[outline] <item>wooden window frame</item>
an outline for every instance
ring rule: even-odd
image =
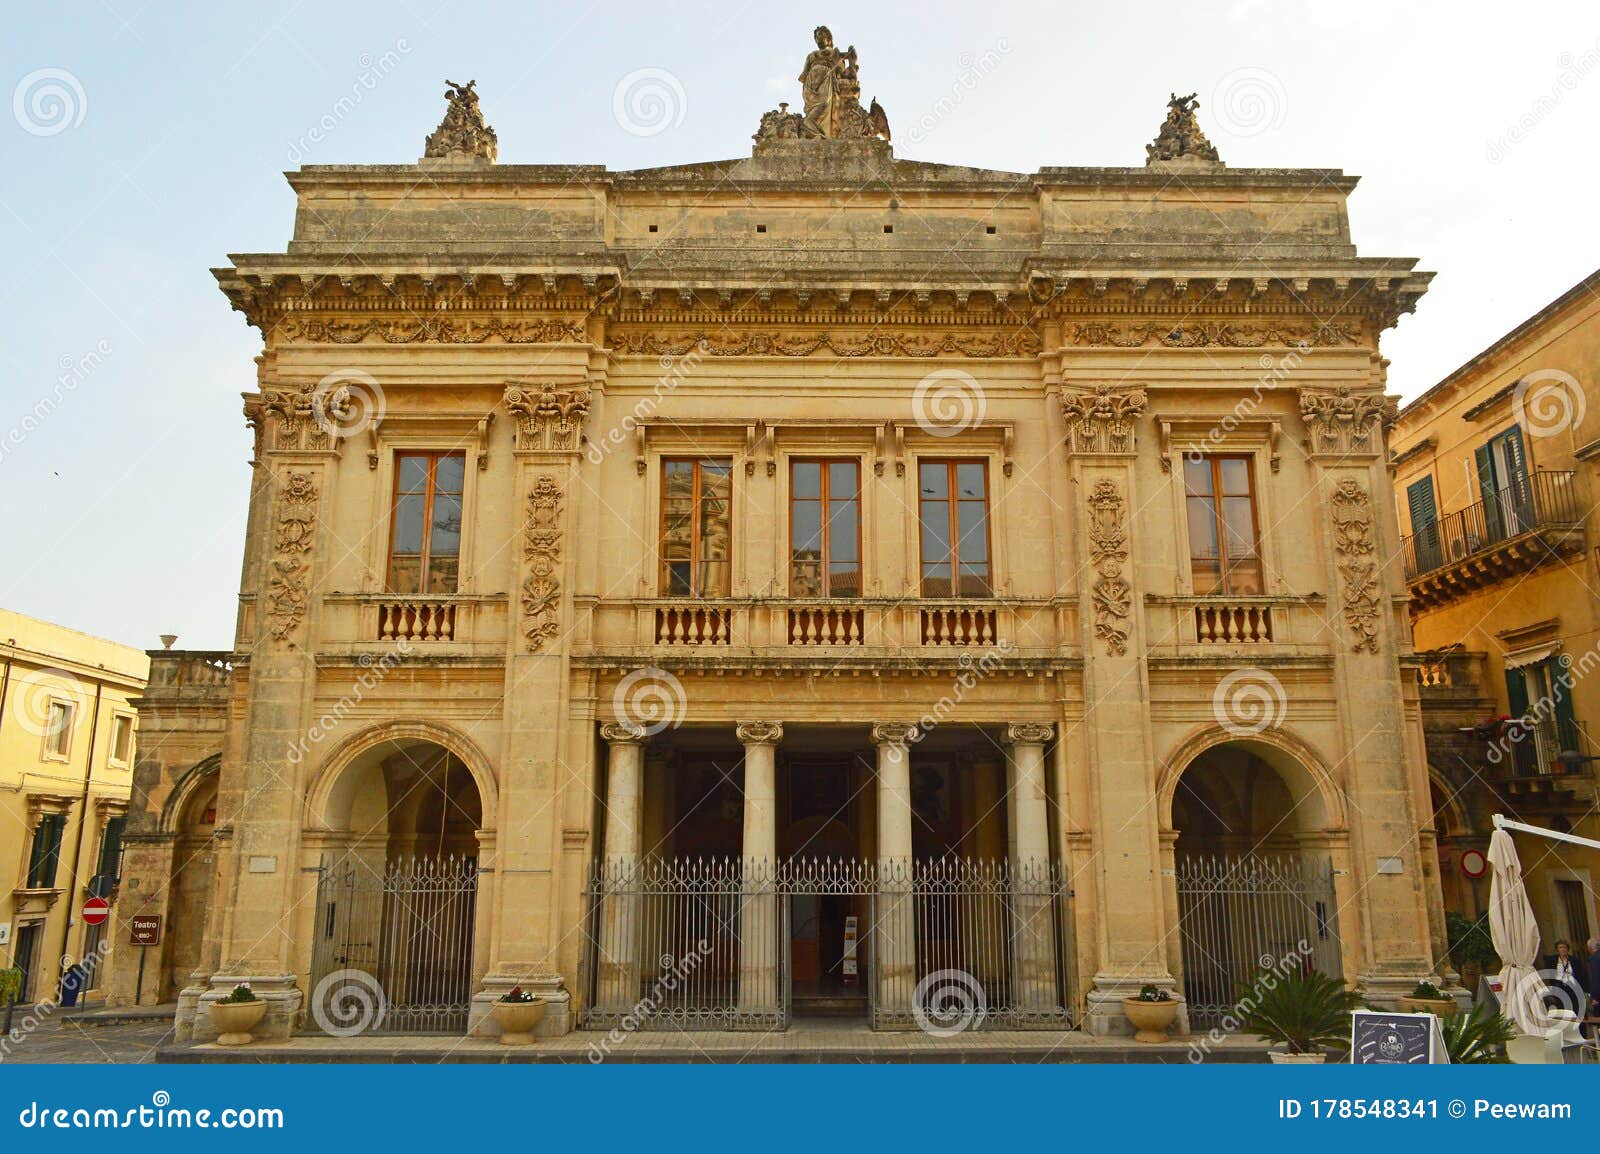
[[[862,465],[859,458],[847,456],[800,456],[789,458],[788,533],[789,548],[788,579],[792,597],[795,583],[795,557],[794,513],[797,500],[814,500],[795,497],[795,470],[797,466],[809,464],[819,465],[819,495],[815,500],[821,507],[822,552],[820,558],[823,592],[813,599],[831,599],[856,600],[865,594],[865,582],[863,548],[863,518]],[[849,464],[855,469],[855,493],[852,500],[856,507],[855,546],[856,556],[857,590],[855,594],[834,594],[831,589],[831,528],[829,467],[836,464]]]
[[[919,457],[916,462],[916,483],[918,541],[916,556],[920,595],[925,598],[944,599],[986,599],[994,597],[996,582],[989,458],[975,457]],[[959,520],[959,503],[956,482],[958,465],[978,464],[983,470],[983,495],[986,568],[986,590],[982,593],[961,593],[961,558]],[[923,505],[939,499],[929,499],[922,496],[920,473],[924,465],[944,466],[947,471],[947,497],[943,502],[947,507],[947,530],[950,549],[949,557],[951,593],[941,596],[930,595],[926,591],[925,561],[923,547]]]
[[[727,465],[728,491],[728,558],[730,595],[732,584],[732,567],[735,550],[734,495],[734,458],[703,455],[665,455],[660,458],[660,491],[657,528],[658,596],[701,598],[706,596],[701,587],[703,558],[701,554],[702,522],[702,485],[703,465]],[[690,545],[690,593],[669,593],[668,566],[671,562],[665,555],[667,520],[667,476],[669,467],[674,464],[688,464],[692,466]]]
[[[42,760],[70,762],[73,742],[73,732],[77,719],[77,708],[76,703],[66,698],[52,696],[48,700],[46,715],[46,726],[42,739]],[[59,737],[63,748],[57,750],[52,741],[58,736],[56,731],[49,723],[57,706],[63,707],[66,712],[65,724],[60,728]]]
[[[1217,541],[1217,563],[1222,590],[1202,594],[1194,585],[1194,563],[1196,559],[1193,540],[1188,541],[1190,583],[1196,595],[1226,597],[1253,596],[1265,595],[1266,577],[1260,523],[1260,503],[1255,478],[1256,456],[1246,453],[1200,454],[1200,459],[1210,465],[1211,483],[1210,497],[1213,503],[1213,527]],[[1229,460],[1241,461],[1245,466],[1251,512],[1252,531],[1259,590],[1254,594],[1235,593],[1228,588],[1230,571],[1227,549],[1227,529],[1223,506],[1224,495],[1221,478],[1221,462]],[[1189,530],[1188,508],[1191,498],[1185,475],[1182,479],[1184,503],[1184,530],[1187,538]]]
[[[386,569],[385,592],[396,593],[394,586],[396,552],[395,547],[399,526],[399,501],[403,495],[400,489],[402,474],[402,461],[409,457],[427,458],[428,463],[424,495],[420,550],[418,564],[418,583],[422,590],[413,594],[395,594],[399,596],[453,596],[460,593],[462,585],[461,558],[465,542],[466,514],[466,454],[458,450],[399,449],[395,450],[390,510],[391,528]],[[436,593],[428,589],[430,572],[434,500],[437,492],[436,474],[439,460],[453,457],[462,460],[462,489],[459,495],[462,511],[462,523],[456,555],[457,569],[455,590],[448,593]]]
[[[133,757],[135,734],[135,714],[117,712],[113,714],[110,745],[108,751],[108,764],[123,766],[131,764]],[[118,752],[119,736],[126,735],[126,752]]]

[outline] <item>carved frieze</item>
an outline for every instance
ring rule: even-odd
[[[1353,635],[1352,652],[1378,652],[1377,632],[1382,605],[1380,573],[1373,534],[1373,521],[1369,495],[1355,479],[1347,478],[1337,484],[1332,499],[1332,524],[1337,568],[1342,579],[1342,612],[1346,625]]]
[[[583,322],[531,316],[501,316],[487,315],[444,317],[389,316],[359,315],[318,317],[283,316],[272,329],[280,340],[355,344],[372,338],[389,344],[426,343],[481,344],[495,337],[508,344],[586,343],[587,335]]]
[[[582,423],[587,414],[591,400],[591,390],[585,385],[559,386],[546,382],[537,387],[509,384],[504,392],[504,403],[515,422],[517,451],[577,452],[580,447]]]
[[[1097,482],[1088,499],[1090,556],[1095,575],[1092,591],[1095,635],[1104,642],[1109,655],[1120,656],[1126,654],[1131,616],[1132,588],[1124,574],[1128,553],[1125,501],[1116,484],[1107,478]]]
[[[1142,388],[1120,388],[1107,384],[1100,384],[1089,390],[1063,390],[1060,405],[1069,425],[1069,448],[1076,453],[1100,454],[1132,453],[1135,449],[1134,423],[1147,407],[1147,395]]]
[[[922,358],[949,355],[976,357],[1026,357],[1038,355],[1042,345],[1038,336],[1031,329],[1019,328],[1001,332],[955,332],[932,333],[915,330],[864,330],[858,334],[846,332],[793,333],[780,331],[745,333],[727,330],[702,330],[670,336],[644,329],[617,332],[612,337],[614,350],[620,354],[682,357],[693,349],[710,356],[769,356],[804,357],[820,352],[848,358],[873,356]]]
[[[1084,322],[1072,325],[1069,338],[1074,345],[1131,348],[1155,344],[1170,348],[1230,347],[1235,348],[1252,348],[1277,345],[1299,347],[1354,345],[1359,341],[1357,331],[1350,326],[1328,322],[1262,320],[1177,323]]]
[[[1392,425],[1397,416],[1397,406],[1393,400],[1378,393],[1357,393],[1345,385],[1334,389],[1301,388],[1299,393],[1301,414],[1307,426],[1309,446],[1313,453],[1340,455],[1371,455],[1379,452],[1383,444],[1383,430]]]
[[[310,567],[305,558],[313,548],[318,493],[311,475],[303,472],[288,472],[280,485],[278,508],[273,535],[273,555],[270,561],[266,602],[266,615],[271,634],[275,640],[286,640],[304,621],[308,601]]]
[[[546,474],[538,477],[529,495],[524,552],[529,571],[521,589],[521,610],[523,634],[529,651],[539,651],[560,629],[560,580],[558,575],[562,546],[561,513],[562,490],[555,476]]]

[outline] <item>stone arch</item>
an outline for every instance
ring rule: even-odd
[[[220,774],[221,755],[220,751],[203,759],[188,770],[178,779],[163,805],[158,818],[158,831],[165,834],[179,833],[184,813],[197,791],[208,783],[208,779]]]
[[[376,751],[422,745],[437,746],[455,757],[470,773],[481,807],[481,829],[487,833],[495,828],[498,809],[498,786],[490,761],[469,737],[450,727],[422,720],[402,720],[376,724],[353,734],[333,749],[315,774],[306,795],[304,822],[305,828],[326,832],[340,827],[328,821],[329,812],[349,808],[351,796],[361,783],[350,771]]]
[[[1301,828],[1340,832],[1347,828],[1347,809],[1343,793],[1326,766],[1308,742],[1280,726],[1256,734],[1238,735],[1216,725],[1197,730],[1181,742],[1159,766],[1156,794],[1160,829],[1173,831],[1173,804],[1181,776],[1204,754],[1226,746],[1249,752],[1277,772],[1294,800]]]

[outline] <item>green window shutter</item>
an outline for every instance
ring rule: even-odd
[[[1479,447],[1475,452],[1480,498],[1483,508],[1483,529],[1486,533],[1487,541],[1467,543],[1469,552],[1490,541],[1497,540],[1502,537],[1498,490],[1492,453],[1491,442]],[[1467,531],[1472,535],[1477,528],[1468,524]]]
[[[1557,729],[1558,742],[1562,750],[1581,750],[1572,703],[1572,689],[1561,680],[1568,670],[1558,658],[1552,657],[1545,662],[1550,685],[1554,719]]]
[[[1432,477],[1427,476],[1411,484],[1407,490],[1411,530],[1415,534],[1437,521],[1436,503]]]
[[[42,817],[36,829],[30,856],[28,882],[29,888],[49,888],[53,886],[57,871],[60,846],[66,816],[59,814],[51,814]]]
[[[1511,717],[1520,718],[1527,715],[1529,704],[1525,674],[1519,669],[1507,669],[1505,673],[1508,701],[1508,713]]]
[[[123,816],[107,820],[102,843],[98,873],[103,876],[111,878],[118,878],[123,836],[126,820]]]
[[[1508,474],[1504,483],[1505,487],[1517,490],[1525,489],[1529,475],[1520,428],[1514,426],[1499,437],[1504,442],[1504,455],[1507,462]]]

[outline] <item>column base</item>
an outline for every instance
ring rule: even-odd
[[[482,989],[473,997],[470,1008],[467,1034],[472,1037],[487,1038],[498,1037],[500,1031],[492,1016],[491,1006],[516,986],[545,1001],[546,1009],[542,1020],[533,1032],[535,1037],[555,1037],[570,1033],[575,1027],[575,1017],[570,995],[563,987],[561,978],[557,974],[529,979],[519,979],[508,977],[485,977]]]
[[[1086,1013],[1082,1028],[1089,1035],[1111,1037],[1132,1036],[1135,1032],[1124,1011],[1123,999],[1136,997],[1145,985],[1154,985],[1171,993],[1179,1002],[1178,1013],[1171,1031],[1172,1037],[1186,1036],[1189,1032],[1187,1007],[1174,979],[1169,976],[1121,977],[1095,975],[1093,989],[1088,993]]]
[[[1419,982],[1428,982],[1438,984],[1439,974],[1420,969],[1415,974],[1399,975],[1361,975],[1354,986],[1373,1007],[1384,1010],[1396,1010],[1398,999],[1410,995]],[[1460,1000],[1462,994],[1467,992],[1457,989],[1446,988],[1444,992]]]
[[[200,1042],[215,1041],[219,1032],[213,1023],[208,1006],[230,994],[239,983],[248,982],[256,996],[268,1002],[266,1014],[251,1033],[259,1041],[283,1041],[291,1038],[301,1010],[303,996],[296,983],[296,975],[239,975],[217,974],[211,977],[209,986],[202,988],[186,988],[180,996],[179,1020],[185,1017],[185,1000],[194,990],[196,994],[189,1022],[188,1038],[179,1034],[179,1039]]]

